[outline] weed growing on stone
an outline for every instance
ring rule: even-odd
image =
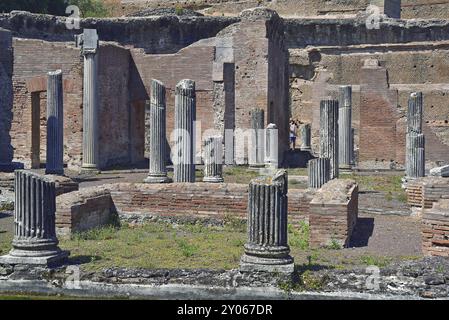
[[[365,255],[360,257],[360,262],[365,265],[369,265],[368,266],[372,265],[376,266],[380,268],[385,267],[391,262],[391,258],[385,257],[373,256],[369,255]]]

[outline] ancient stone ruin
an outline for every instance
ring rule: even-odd
[[[300,292],[341,290],[355,285],[345,277],[356,271],[357,283],[365,283],[367,274],[357,271],[372,267],[382,277],[401,268],[394,263],[423,263],[409,285],[383,285],[376,289],[357,287],[356,293],[379,294],[396,286],[416,296],[431,293],[439,298],[447,289],[447,279],[443,283],[418,277],[435,276],[436,261],[422,258],[449,257],[449,126],[448,95],[449,20],[400,19],[416,15],[433,16],[430,12],[400,1],[307,1],[300,5],[291,1],[211,1],[199,13],[182,8],[192,4],[189,0],[184,3],[174,2],[161,9],[135,7],[135,12],[127,12],[129,4],[121,6],[124,17],[81,19],[79,28],[66,28],[67,18],[19,11],[0,13],[0,218],[6,241],[0,248],[13,248],[0,257],[0,294],[3,281],[14,281],[21,275],[42,280],[49,291],[66,290],[64,270],[74,265],[93,265],[118,248],[110,242],[128,245],[118,256],[132,267],[117,265],[116,259],[104,258],[101,271],[82,274],[87,282],[112,291],[137,284],[150,291],[178,284],[182,290],[217,287],[223,296],[243,286],[258,293],[281,288]],[[77,255],[68,265],[67,260],[74,241],[78,240]],[[170,250],[153,250],[152,241],[170,245]],[[90,240],[95,249],[86,254],[82,245]],[[153,266],[156,258],[171,265]],[[177,254],[169,262],[163,254]]]

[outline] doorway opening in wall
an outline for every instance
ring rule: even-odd
[[[145,135],[146,130],[145,129],[145,100],[137,101],[131,103],[130,112],[129,118],[130,118],[129,131],[129,153],[130,165],[134,168],[143,169],[148,167],[148,160],[149,156],[147,148],[147,139]]]
[[[46,101],[47,99],[45,91],[40,91],[36,92],[32,92],[31,95],[31,168],[35,169],[44,168],[46,163]]]

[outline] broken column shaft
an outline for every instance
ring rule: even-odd
[[[330,164],[331,168],[330,175],[330,179],[338,178],[339,174],[339,168],[338,151],[339,147],[338,142],[338,112],[339,104],[337,100],[322,100],[320,103],[320,158],[326,158],[330,159]]]
[[[205,139],[204,144],[204,176],[203,181],[206,182],[219,183],[224,181],[222,176],[223,172],[223,140],[221,136],[213,136]]]
[[[195,82],[192,80],[181,80],[176,87],[175,96],[175,130],[176,144],[174,148],[174,153],[172,159],[174,163],[174,182],[195,182],[195,162],[194,156],[195,152],[194,137],[194,124],[196,117],[196,103]]]
[[[63,84],[62,71],[58,69],[57,71],[48,73],[47,86],[47,138],[46,161],[46,174],[64,175],[63,158],[64,153],[63,134]]]
[[[240,269],[243,271],[254,271],[281,272],[290,273],[294,271],[294,266],[293,259],[289,254],[290,250],[288,244],[287,235],[288,179],[286,170],[280,170],[274,176],[261,177],[251,180],[249,187],[248,210],[248,240],[245,246],[245,252],[241,260]]]
[[[146,106],[146,115],[148,118],[149,123],[148,134],[149,135],[148,140],[150,148],[149,161],[149,172],[148,176],[144,181],[148,183],[165,183],[171,180],[167,177],[166,160],[166,93],[166,89],[163,83],[157,80],[152,80],[151,85],[151,94],[150,101]]]
[[[339,168],[345,170],[350,170],[352,161],[352,131],[351,127],[352,119],[352,86],[342,86],[339,90],[339,102],[338,131],[338,137],[339,142],[338,146],[339,154]]]
[[[316,158],[318,159],[313,159],[308,162],[308,180],[309,188],[318,189],[322,187],[326,183],[330,180],[330,160],[327,158]]]

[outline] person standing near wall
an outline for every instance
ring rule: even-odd
[[[289,135],[290,139],[290,149],[294,151],[296,147],[297,129],[298,127],[296,123],[293,119],[290,119],[290,131]]]

